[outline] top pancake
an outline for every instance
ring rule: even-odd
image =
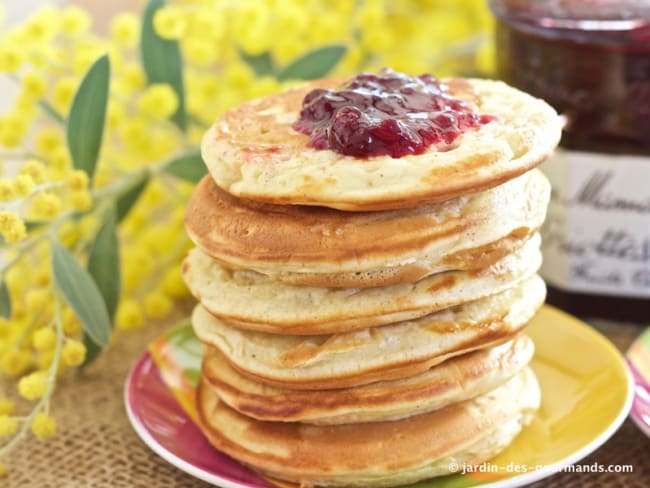
[[[205,134],[202,144],[202,155],[211,175],[219,186],[232,195],[268,203],[317,205],[346,210],[380,210],[415,207],[427,203],[438,202],[494,187],[533,168],[546,158],[560,140],[561,126],[557,113],[547,104],[497,80],[449,80],[451,95],[473,104],[479,113],[493,115],[499,119],[467,132],[458,137],[449,150],[441,151],[432,146],[422,154],[401,157],[379,156],[364,159],[346,156],[334,151],[314,149],[308,146],[309,137],[294,130],[291,125],[297,120],[304,96],[314,88],[335,88],[339,83],[334,80],[317,80],[287,91],[248,102],[226,112]]]

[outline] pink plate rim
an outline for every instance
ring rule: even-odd
[[[125,382],[124,395],[124,401],[127,415],[135,431],[144,443],[158,455],[172,465],[193,476],[214,485],[226,488],[267,488],[276,486],[259,477],[227,456],[218,452],[212,447],[176,401],[171,392],[164,384],[150,353],[146,350],[133,366]],[[142,417],[143,409],[138,403],[138,396],[147,395],[147,392],[139,391],[137,386],[139,377],[147,377],[148,386],[156,387],[156,381],[165,389],[160,392],[168,398],[156,398],[164,402],[170,402],[163,407],[171,409],[171,413],[188,422],[189,437],[196,441],[199,446],[207,446],[210,462],[215,455],[221,455],[224,459],[218,462],[221,464],[230,463],[243,472],[249,473],[248,478],[258,478],[255,483],[243,482],[210,469],[205,469],[173,452],[162,444]]]
[[[637,369],[631,361],[627,358],[627,364],[632,374],[634,385],[634,397],[629,417],[646,436],[650,438],[650,386],[649,379],[644,377]],[[644,416],[643,412],[647,412]]]

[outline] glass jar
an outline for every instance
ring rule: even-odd
[[[553,184],[552,198],[543,232],[544,265],[541,272],[549,286],[549,302],[580,316],[650,322],[650,0],[556,0],[543,2],[532,0],[491,0],[490,5],[497,18],[496,38],[498,75],[505,82],[546,100],[567,119],[560,147],[541,167]]]

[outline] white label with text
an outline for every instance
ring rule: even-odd
[[[540,167],[551,180],[553,188],[546,222],[542,231],[544,260],[542,275],[551,284],[569,291],[633,297],[650,297],[650,158],[638,156],[623,156],[563,150],[559,150]]]

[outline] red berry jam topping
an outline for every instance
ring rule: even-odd
[[[448,146],[464,132],[496,119],[492,116],[475,113],[468,102],[450,96],[448,86],[430,74],[411,77],[385,68],[379,75],[363,73],[350,80],[337,90],[315,89],[305,96],[299,120],[292,126],[295,130],[310,136],[310,146],[319,149],[329,149],[355,157],[386,155],[397,158],[410,154],[420,154],[433,144],[440,149]]]

